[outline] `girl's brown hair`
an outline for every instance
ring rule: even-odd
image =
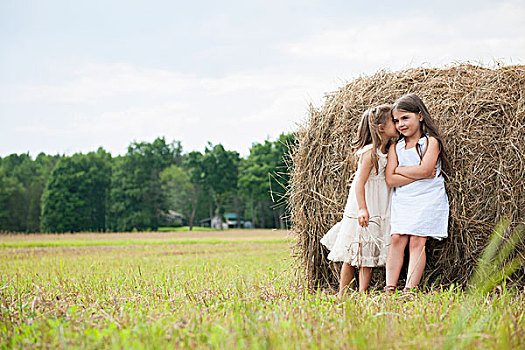
[[[421,99],[416,94],[407,94],[396,100],[391,110],[392,112],[398,110],[419,114],[420,113],[422,117],[422,121],[420,123],[420,128],[422,136],[426,136],[427,134],[436,138],[439,144],[440,150],[438,158],[441,162],[441,166],[442,174],[446,175],[450,168],[450,162],[445,149],[444,141],[439,132],[439,128],[431,116],[427,108]],[[400,139],[405,138],[401,133]]]
[[[376,107],[368,109],[362,114],[358,129],[357,135],[352,144],[355,149],[360,149],[369,144],[372,144],[372,148],[373,150],[371,154],[373,164],[376,170],[376,174],[378,171],[378,163],[377,150],[381,145],[381,137],[379,131],[379,124],[385,124],[389,118],[391,118],[391,105],[381,105]]]

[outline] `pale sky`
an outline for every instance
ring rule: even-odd
[[[497,60],[505,64],[525,64],[525,0],[497,1],[445,1],[435,2],[409,1],[273,1],[141,1],[1,0],[0,8],[0,156],[28,152],[34,157],[40,152],[55,154],[95,151],[100,145],[114,155],[124,154],[131,141],[151,141],[162,135],[168,141],[181,140],[184,151],[203,150],[208,141],[247,156],[252,143],[275,139],[280,133],[293,131],[307,119],[308,105],[321,106],[324,94],[335,90],[356,77],[383,69],[396,70],[424,65],[438,67],[465,60],[486,64]]]

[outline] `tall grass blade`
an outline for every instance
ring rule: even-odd
[[[509,217],[504,217],[496,226],[486,247],[478,261],[477,267],[473,273],[470,281],[467,296],[460,308],[454,319],[450,320],[452,325],[448,335],[443,345],[443,349],[451,349],[461,347],[467,342],[475,338],[482,327],[481,326],[487,322],[488,314],[483,310],[479,310],[479,306],[476,308],[476,300],[484,296],[507,279],[511,275],[523,266],[525,262],[524,257],[518,256],[506,263],[518,244],[523,241],[525,234],[524,226],[520,224],[514,230],[505,240],[505,233],[510,227],[511,221]],[[474,314],[479,314],[479,319],[472,319]]]

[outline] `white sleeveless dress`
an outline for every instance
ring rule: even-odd
[[[438,160],[436,176],[431,179],[422,179],[400,187],[396,187],[392,196],[391,213],[391,234],[403,234],[435,238],[440,239],[447,237],[449,209],[448,197],[445,191],[444,180],[443,176],[439,176],[441,171],[441,165]],[[396,145],[396,152],[399,166],[406,166],[419,165],[421,159],[417,151],[416,146],[405,150],[405,140],[401,139]],[[418,142],[421,147],[423,155],[427,146],[427,137],[423,136]]]
[[[327,259],[338,262],[345,262],[357,267],[376,267],[385,265],[388,247],[390,240],[390,206],[392,190],[386,185],[385,176],[385,169],[388,155],[378,152],[378,171],[373,167],[365,186],[365,198],[370,218],[368,227],[362,228],[358,223],[358,206],[355,191],[356,177],[352,182],[342,220],[336,224],[322,237],[321,241],[330,251]],[[363,153],[371,149],[373,145],[367,145],[356,153],[360,159]]]

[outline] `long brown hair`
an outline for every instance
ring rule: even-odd
[[[447,173],[451,168],[449,159],[445,147],[444,141],[440,134],[439,129],[422,100],[416,94],[408,94],[397,99],[392,107],[391,112],[399,110],[417,114],[421,113],[422,119],[420,123],[420,129],[422,136],[426,136],[427,134],[436,138],[439,144],[440,151],[438,158],[441,162],[441,173],[446,177]],[[400,138],[401,139],[405,138],[401,133]]]
[[[357,135],[352,144],[355,149],[360,149],[371,143],[372,145],[373,152],[371,153],[372,161],[377,173],[378,171],[378,163],[377,150],[381,145],[381,138],[379,130],[379,124],[385,124],[389,118],[391,118],[391,105],[381,105],[376,107],[368,109],[362,114],[358,129]]]

